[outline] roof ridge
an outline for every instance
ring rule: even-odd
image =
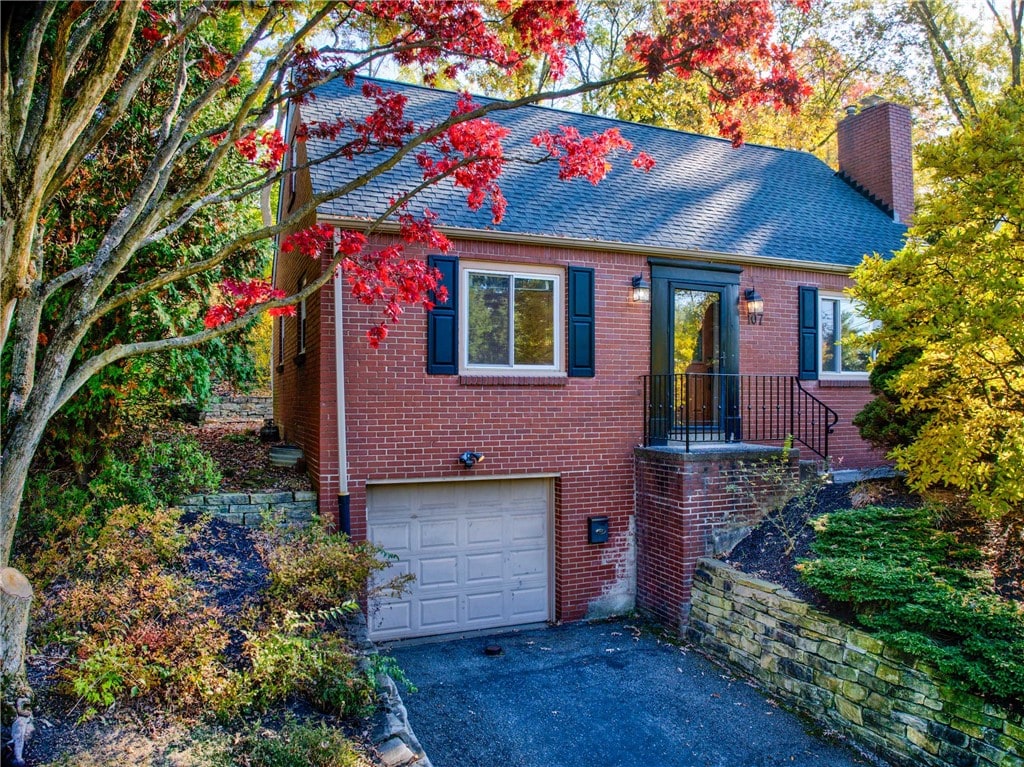
[[[581,118],[645,129],[659,131],[722,143],[731,144],[731,140],[720,136],[715,136],[652,124],[635,122],[619,118],[582,112],[536,103],[522,105],[519,109],[533,108],[551,112],[557,112]],[[356,76],[356,81],[370,82],[380,84],[388,84],[430,92],[445,93],[456,95],[467,92],[475,99],[482,99],[487,101],[508,103],[512,100],[477,94],[464,90],[453,90],[383,78]],[[742,146],[808,156],[828,167],[826,163],[809,151],[801,149],[780,147],[752,142],[745,142]],[[335,81],[344,84],[340,79]]]

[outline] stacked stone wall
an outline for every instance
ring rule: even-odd
[[[897,765],[921,767],[1021,767],[1024,763],[1024,722],[1021,715],[949,686],[935,670],[887,646],[874,637],[818,611],[782,587],[746,575],[712,559],[700,559],[694,572],[688,638],[700,648],[748,674],[789,704],[845,732],[855,740]]]
[[[206,513],[229,522],[250,526],[260,526],[268,515],[279,519],[286,524],[309,523],[317,512],[317,497],[314,491],[268,491],[264,492],[234,492],[186,496],[176,505],[186,512]]]
[[[203,412],[205,422],[222,422],[226,423],[256,421],[262,421],[273,417],[273,399],[269,396],[240,396],[213,397]]]

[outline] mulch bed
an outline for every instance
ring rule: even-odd
[[[805,601],[823,608],[835,609],[801,581],[794,567],[799,560],[813,557],[810,547],[814,540],[814,531],[810,521],[824,514],[858,505],[872,505],[890,508],[919,506],[922,500],[905,489],[901,480],[893,479],[860,484],[827,484],[818,489],[813,499],[805,501],[798,498],[789,502],[776,518],[769,517],[758,526],[724,558],[727,563],[744,572],[785,587]],[[794,543],[790,551],[790,537]]]
[[[157,707],[139,708],[128,706],[109,711],[85,722],[78,722],[84,707],[80,702],[56,691],[54,674],[67,661],[56,646],[42,648],[28,659],[27,669],[30,683],[36,694],[36,731],[25,754],[29,765],[46,764],[81,748],[90,748],[120,737],[134,742],[141,751],[136,756],[141,761],[151,756],[147,749],[157,747],[183,724],[178,717],[165,717]],[[245,639],[235,620],[242,612],[258,603],[268,583],[268,572],[256,549],[262,532],[213,518],[206,518],[185,551],[185,569],[197,587],[206,593],[208,603],[217,607],[223,612],[230,642],[225,652],[229,663],[239,664]],[[199,520],[194,514],[182,517],[184,525],[191,527]],[[150,739],[154,742],[145,747],[140,744]]]

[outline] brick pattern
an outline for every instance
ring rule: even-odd
[[[840,173],[879,201],[890,211],[895,211],[900,222],[909,224],[914,212],[913,177],[913,163],[911,151],[911,117],[909,109],[901,105],[885,102],[865,109],[842,120],[838,126],[838,156]]]
[[[621,575],[618,564],[633,545],[628,531],[633,510],[632,450],[643,434],[641,374],[648,366],[649,331],[648,306],[628,303],[627,292],[631,276],[647,269],[643,257],[501,244],[460,243],[456,250],[462,258],[509,264],[547,264],[592,266],[603,275],[596,288],[597,378],[502,376],[427,376],[425,318],[420,309],[410,309],[377,352],[366,345],[365,330],[378,318],[375,310],[345,300],[345,363],[350,379],[346,394],[350,489],[353,533],[358,538],[366,535],[365,500],[368,480],[447,478],[555,474],[554,528],[556,617],[567,620],[580,619]],[[610,541],[602,545],[587,544],[586,517],[599,514],[610,517]],[[483,453],[486,459],[469,471],[456,460],[467,448]]]
[[[897,765],[920,767],[947,767],[954,764],[975,767],[1005,767],[1024,764],[1024,721],[1019,711],[1015,713],[953,688],[930,667],[884,645],[872,636],[817,611],[780,586],[756,579],[712,559],[701,559],[695,572],[688,638],[705,651],[726,661],[766,687],[769,692],[817,719],[852,735],[854,739]]]
[[[334,343],[335,335],[333,289],[330,284],[306,301],[307,325],[304,353],[299,350],[299,316],[275,318],[272,350],[274,417],[284,440],[301,446],[310,476],[318,493],[321,518],[330,527],[337,527],[338,459]],[[319,276],[327,265],[325,260],[315,260],[297,253],[278,253],[275,261],[274,285],[293,294],[301,280],[307,283]],[[290,177],[283,189],[285,215],[312,199],[312,189],[308,173],[299,173]],[[310,213],[281,236],[316,223],[315,213]],[[297,142],[297,163],[306,163],[306,142]],[[297,107],[293,126],[301,121]],[[295,183],[294,197],[288,186]],[[284,328],[282,348],[281,324]]]
[[[765,462],[779,462],[781,451],[768,449],[752,453],[700,452],[688,453],[654,448],[636,448],[635,453],[636,479],[636,557],[637,607],[661,623],[679,630],[687,623],[694,570],[699,559],[716,552],[718,539],[729,538],[728,533],[753,526],[759,521],[761,513],[753,499],[763,482]],[[799,454],[794,450],[790,455],[790,466],[795,481],[799,472]],[[773,490],[765,485],[764,492],[769,494]]]
[[[255,493],[220,493],[188,496],[180,500],[176,505],[184,511],[211,515],[228,522],[250,526],[261,526],[268,515],[282,519],[286,523],[309,523],[317,511],[316,494],[309,491],[267,491]]]
[[[377,351],[368,347],[364,331],[379,320],[379,313],[344,294],[342,331],[346,373],[348,472],[353,537],[366,537],[366,485],[375,481],[459,478],[549,474],[558,475],[554,483],[555,617],[566,621],[582,618],[621,586],[633,543],[630,528],[634,510],[634,448],[643,440],[642,375],[650,370],[650,307],[627,300],[632,275],[650,275],[645,256],[503,243],[459,241],[454,251],[463,258],[502,264],[584,266],[596,268],[596,378],[504,376],[430,376],[426,374],[426,320],[421,308],[410,308]],[[310,334],[305,361],[299,366],[293,359],[294,319],[287,319],[284,368],[275,379],[275,417],[287,440],[302,445],[325,520],[335,522],[339,485],[334,348],[336,333],[333,291],[329,286],[310,307]],[[744,284],[755,284],[767,301],[764,326],[741,325],[742,372],[796,373],[796,285],[812,283],[839,289],[849,283],[843,276],[753,266],[743,273]],[[820,396],[834,406],[843,403],[845,421],[837,428],[834,445],[843,450],[844,468],[878,464],[882,459],[861,443],[848,420],[870,396],[867,390],[822,390]],[[587,544],[586,516],[608,515],[612,537],[606,545]],[[290,285],[313,261],[279,260],[277,277]],[[456,459],[467,448],[485,454],[485,461],[468,471]],[[383,235],[373,245],[380,246],[393,241]],[[426,252],[411,250],[411,254],[426,258]]]
[[[809,272],[762,266],[748,266],[741,275],[740,296],[749,288],[756,288],[765,300],[765,310],[762,325],[747,325],[741,298],[740,355],[740,374],[794,375],[797,369],[798,353],[798,288],[802,285],[816,286],[823,293],[841,294],[854,283],[844,274]],[[854,377],[801,382],[804,388],[838,413],[839,420],[830,439],[830,454],[834,469],[862,469],[878,467],[887,463],[883,452],[874,449],[861,439],[851,420],[873,397],[866,379]]]

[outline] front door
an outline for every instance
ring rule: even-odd
[[[737,440],[741,437],[737,398],[739,363],[738,345],[739,331],[738,309],[739,267],[651,259],[652,288],[652,331],[649,432],[655,444],[667,440],[695,437],[700,440]]]
[[[681,396],[676,415],[677,424],[689,428],[705,430],[717,428],[719,424],[720,380],[715,374],[721,370],[721,291],[672,283],[672,355],[676,386],[686,386],[685,396]]]

